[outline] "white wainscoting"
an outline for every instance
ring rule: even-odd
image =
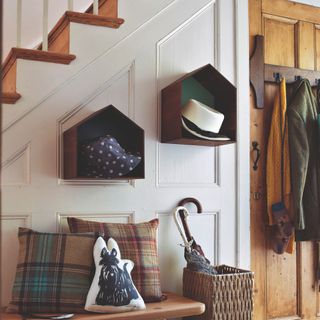
[[[2,212],[1,221],[1,259],[2,263],[1,270],[1,299],[2,305],[7,305],[11,298],[11,291],[13,283],[15,276],[18,254],[19,245],[17,236],[19,227],[31,227],[31,213],[19,213],[9,214]]]
[[[62,213],[56,213],[57,219],[57,232],[69,232],[69,229],[67,221],[67,217],[73,217],[85,220],[94,221],[105,223],[134,223],[134,212],[94,212],[96,213],[90,212],[84,213],[74,212]]]
[[[2,163],[1,168],[1,182],[3,186],[24,186],[30,184],[31,174],[30,157],[30,153],[31,143],[29,142],[20,148],[4,162]]]
[[[212,262],[234,265],[249,262],[249,203],[248,146],[249,134],[247,94],[248,90],[245,63],[235,58],[239,51],[241,59],[245,59],[246,51],[242,46],[246,28],[247,1],[221,0],[174,1],[164,0],[153,2],[146,0],[129,1],[119,0],[120,16],[127,20],[119,30],[106,30],[102,28],[78,25],[71,28],[71,47],[77,58],[71,65],[52,69],[52,64],[41,63],[34,67],[35,62],[22,63],[19,70],[26,73],[18,76],[18,88],[22,96],[21,102],[10,109],[4,108],[6,126],[3,135],[3,163],[2,210],[7,213],[3,218],[3,252],[17,251],[17,247],[10,246],[19,225],[32,227],[39,231],[66,231],[66,217],[70,216],[101,221],[118,222],[142,222],[158,217],[160,221],[158,242],[163,285],[164,289],[180,291],[182,271],[184,265],[183,248],[179,247],[180,239],[170,213],[181,199],[192,196],[201,202],[205,215],[192,214],[190,218],[192,232]],[[161,89],[184,74],[207,63],[212,63],[229,79],[241,88],[239,95],[239,140],[237,144],[217,148],[163,144],[159,142]],[[111,103],[131,118],[145,130],[145,179],[133,181],[90,183],[61,180],[62,164],[62,133],[76,122]],[[3,262],[2,275],[6,282],[2,292],[4,305],[8,300],[16,262],[13,256]],[[173,274],[167,266],[171,260],[178,263]],[[9,216],[18,216],[15,220],[6,219]]]
[[[158,212],[158,217],[160,224],[158,234],[158,244],[161,278],[161,282],[164,290],[175,292],[182,293],[182,271],[186,264],[184,257],[184,249],[181,245],[183,242],[176,226],[173,222],[173,216],[172,212]],[[220,240],[220,212],[218,211],[206,212],[199,214],[195,213],[191,213],[188,219],[188,224],[193,237],[203,250],[207,258],[216,266],[219,262]]]

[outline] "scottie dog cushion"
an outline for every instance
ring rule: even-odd
[[[102,237],[99,237],[95,244],[93,252],[96,269],[94,278],[87,296],[85,310],[94,312],[105,313],[114,313],[134,310],[145,309],[145,305],[143,300],[132,281],[131,274],[130,274],[135,264],[130,260],[121,259],[120,250],[115,240],[111,238],[108,241],[107,245]]]

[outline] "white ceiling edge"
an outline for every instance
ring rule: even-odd
[[[313,6],[318,7],[320,7],[320,0],[290,0],[288,1],[299,3]]]
[[[26,48],[34,48],[42,42],[42,27],[43,5],[43,0],[22,0],[22,40],[21,47]],[[3,0],[3,32],[2,55],[4,61],[11,48],[16,46],[17,26],[17,0]],[[68,7],[68,0],[49,0],[48,30],[50,31],[67,9]],[[83,12],[89,7],[93,0],[74,0],[74,11]]]

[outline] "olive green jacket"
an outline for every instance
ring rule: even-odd
[[[320,240],[320,158],[319,154],[320,142],[318,131],[318,122],[317,122],[319,111],[316,100],[308,80],[301,80],[293,85],[292,92],[288,106],[289,139],[291,168],[291,178],[293,201],[293,206],[296,228],[296,241]]]

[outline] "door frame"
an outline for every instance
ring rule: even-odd
[[[236,258],[237,266],[250,270],[250,89],[249,66],[249,15],[248,0],[234,0],[235,11],[236,59],[236,76],[237,98],[237,121],[238,125],[237,132],[236,157],[237,175],[236,187],[237,189],[236,193],[237,197],[236,202],[236,227],[237,225],[236,236],[237,241],[236,248]]]
[[[235,144],[236,188],[235,193],[236,197],[235,220],[235,249],[236,247],[234,260],[237,266],[246,269],[250,269],[251,260],[250,259],[250,89],[249,66],[249,11],[248,0],[215,0],[216,11],[215,24],[216,54],[216,65],[219,70],[223,69],[221,61],[223,56],[225,55],[223,42],[227,40],[221,38],[222,33],[225,37],[226,32],[219,32],[222,30],[228,29],[230,35],[235,38],[231,39],[234,45],[233,58],[234,72],[235,76],[233,81],[237,89],[237,143]],[[231,22],[219,18],[224,16],[223,11],[227,6],[227,1],[234,8],[233,17],[233,30]],[[227,57],[230,58],[229,52]]]

